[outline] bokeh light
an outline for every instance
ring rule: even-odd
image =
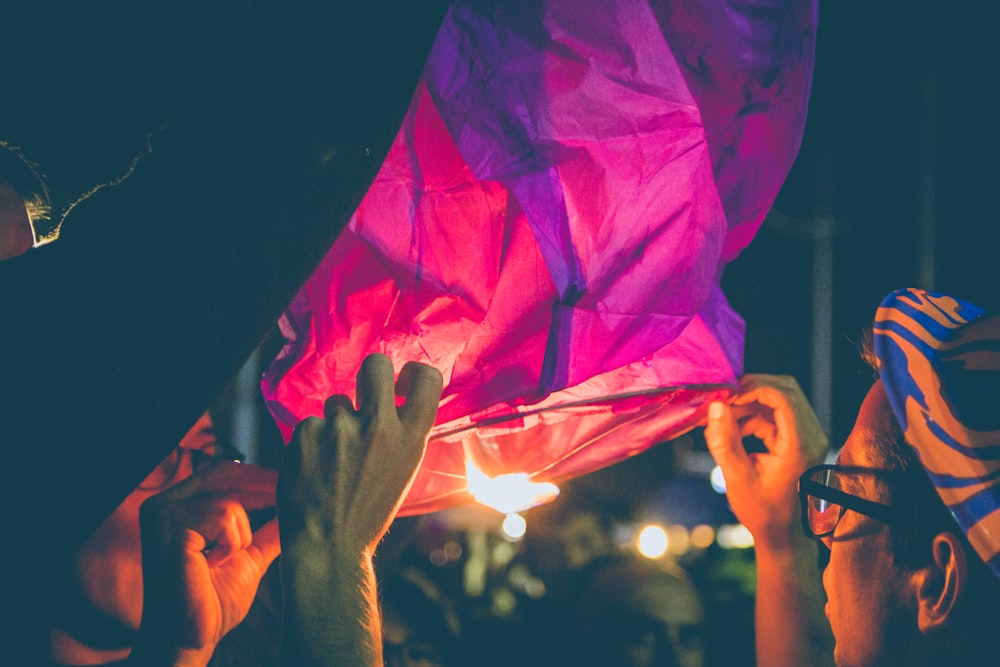
[[[519,513],[508,513],[505,517],[502,524],[502,529],[505,536],[512,540],[519,540],[523,538],[526,532],[526,521]]]
[[[636,539],[636,547],[640,554],[650,559],[657,559],[662,557],[666,554],[669,544],[669,539],[666,531],[662,526],[655,524],[650,524],[643,527],[639,532]]]
[[[720,494],[725,494],[727,489],[725,480],[721,469],[718,465],[712,468],[710,475],[710,482],[713,489]]]
[[[754,540],[751,534],[747,528],[741,524],[727,525],[719,527],[717,538],[719,544],[722,548],[731,549],[740,549],[754,547]]]
[[[696,548],[701,549],[706,549],[712,545],[715,540],[715,530],[709,525],[702,524],[694,527],[691,531],[690,536],[691,545]]]
[[[682,525],[672,525],[667,527],[668,549],[669,553],[678,556],[684,555],[689,549],[691,545],[690,533],[686,527]]]

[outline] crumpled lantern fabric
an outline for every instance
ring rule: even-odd
[[[537,481],[559,481],[599,469],[691,429],[702,417],[707,401],[727,395],[742,371],[744,325],[719,288],[722,269],[750,242],[781,187],[800,145],[812,75],[817,2],[679,2],[554,0],[535,3],[455,2],[439,31],[408,113],[379,174],[349,224],[279,322],[287,343],[263,375],[263,395],[286,440],[306,416],[319,415],[329,394],[354,394],[355,375],[367,353],[384,352],[400,368],[409,359],[430,364],[442,371],[446,383],[425,459],[400,514],[434,511],[467,501],[466,461],[491,476],[521,471]]]

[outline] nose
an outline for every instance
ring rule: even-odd
[[[830,568],[827,562],[829,559],[829,550],[826,553],[826,558],[823,558],[823,554],[821,552],[821,562],[822,572],[821,581],[825,597],[829,600],[829,594],[830,586],[828,580],[830,576]]]

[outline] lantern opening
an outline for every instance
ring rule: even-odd
[[[494,509],[503,514],[510,514],[523,511],[550,501],[558,496],[560,490],[555,484],[548,482],[534,482],[527,473],[507,473],[492,477],[479,470],[472,461],[466,458],[466,473],[469,492],[480,503]]]

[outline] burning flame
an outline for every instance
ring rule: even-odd
[[[466,463],[466,474],[469,491],[478,502],[494,509],[503,514],[509,514],[522,511],[549,502],[559,494],[559,488],[554,484],[547,482],[533,482],[527,473],[511,473],[490,477],[480,470],[467,458]]]

